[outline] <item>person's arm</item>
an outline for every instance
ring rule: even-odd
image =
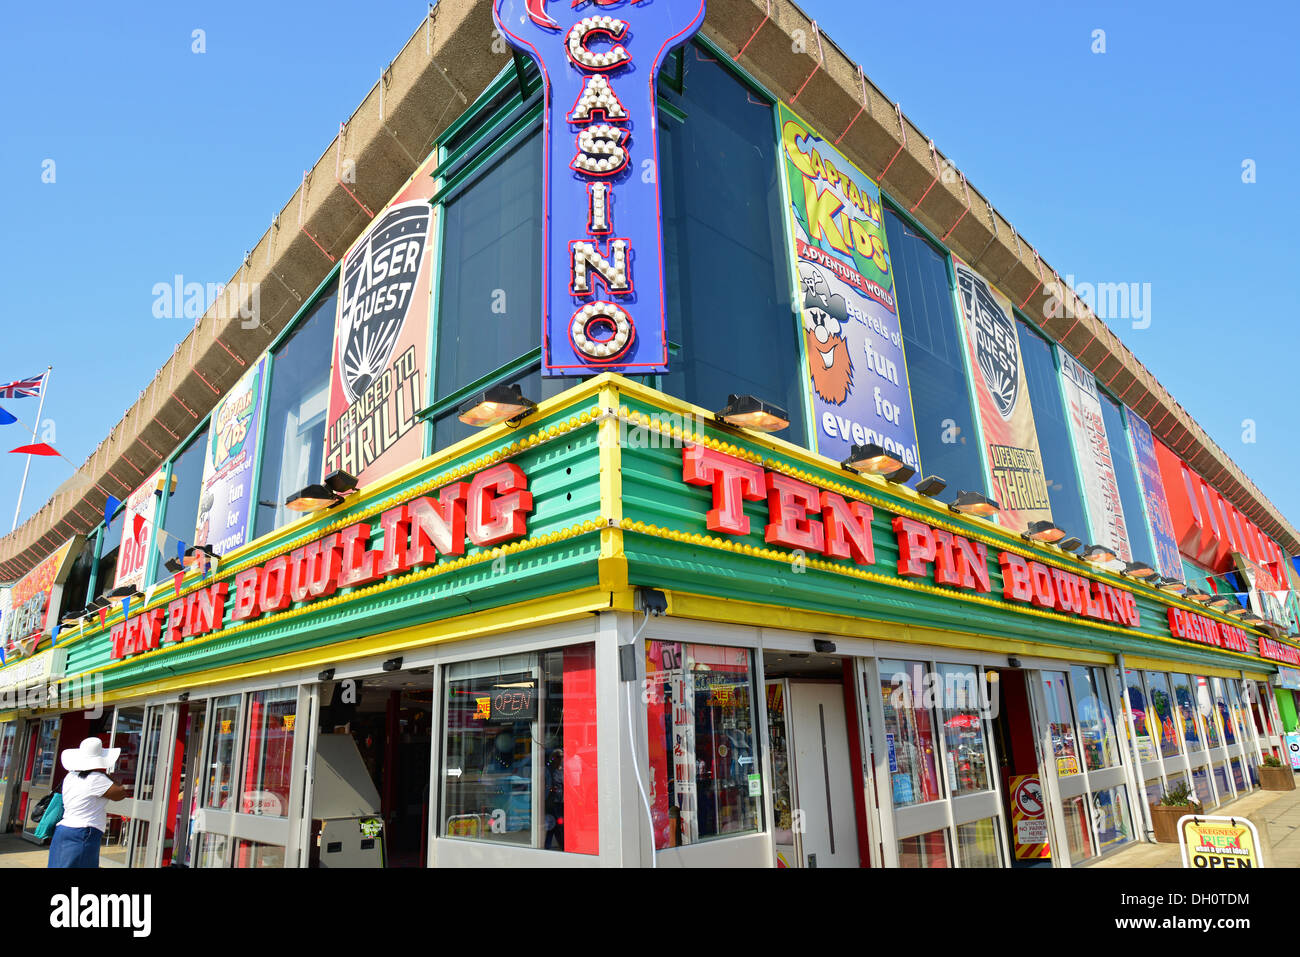
[[[117,801],[126,798],[129,794],[128,789],[120,784],[113,783],[103,795],[108,801]]]
[[[106,774],[104,775],[109,781],[109,786],[101,795],[106,801],[118,801],[128,796],[129,792],[127,788],[114,782]]]

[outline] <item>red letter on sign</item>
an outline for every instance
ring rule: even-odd
[[[197,623],[194,634],[205,634],[221,628],[223,624],[228,588],[228,582],[219,582],[196,592],[194,597],[197,608]]]
[[[343,530],[340,534],[340,541],[342,545],[342,562],[338,583],[340,587],[351,587],[363,585],[376,580],[379,576],[376,571],[376,554],[367,549],[371,526],[367,523],[358,523]]]
[[[288,583],[287,556],[279,556],[270,560],[262,567],[258,593],[259,614],[268,614],[282,610],[289,605],[290,597]]]
[[[124,647],[125,627],[125,622],[120,622],[112,627],[110,634],[110,643],[111,651],[110,656],[113,660],[123,658],[125,653]]]
[[[857,564],[868,565],[874,564],[874,550],[871,529],[874,514],[870,505],[856,501],[849,502],[837,493],[822,491],[821,496],[821,507],[824,526],[825,547],[824,551],[827,556],[837,558],[852,558]]]
[[[825,541],[823,525],[820,521],[807,519],[807,512],[819,510],[820,500],[819,490],[813,486],[785,475],[771,472],[765,474],[770,521],[765,530],[765,540],[769,543],[821,553]]]
[[[188,598],[180,598],[169,603],[167,611],[167,618],[166,641],[171,642],[180,642],[187,634],[185,627],[185,612]]]
[[[341,565],[341,550],[338,533],[331,533],[318,541],[312,542],[305,546],[304,562],[306,567],[306,582],[308,592],[313,599],[329,596],[337,589]]]
[[[1033,590],[1028,562],[1022,556],[1003,551],[998,556],[1004,583],[1004,598],[1022,601],[1031,601],[1033,597]]]
[[[962,587],[962,581],[956,569],[954,536],[942,529],[933,529],[932,534],[935,542],[934,555],[934,580],[936,584]]]
[[[743,500],[760,500],[764,498],[764,470],[759,466],[693,443],[683,448],[683,478],[688,484],[713,487],[713,508],[706,513],[706,523],[709,530],[735,535],[749,535],[750,523],[743,509]]]
[[[157,608],[142,615],[139,620],[138,643],[140,650],[144,651],[156,649],[159,645],[164,612],[162,608]]]
[[[478,473],[471,481],[468,492],[467,514],[468,536],[476,545],[485,546],[520,537],[526,533],[526,514],[533,508],[533,497],[527,490],[527,479],[522,470],[512,463],[502,463]]]
[[[1030,561],[1029,566],[1033,589],[1032,602],[1035,606],[1047,609],[1056,609],[1056,597],[1052,582],[1052,578],[1048,567],[1037,561]]]
[[[407,512],[413,533],[408,554],[410,567],[434,564],[438,555],[460,555],[464,553],[466,517],[466,503],[469,487],[468,483],[458,482],[441,489],[436,505],[431,498],[421,497],[407,503]]]
[[[238,621],[255,617],[258,613],[257,604],[259,580],[261,571],[260,567],[255,566],[244,570],[236,574],[234,582],[235,586],[235,601],[231,619]]]
[[[898,515],[892,521],[892,526],[898,538],[899,556],[897,566],[899,575],[910,577],[925,577],[928,573],[928,566],[935,559],[936,546],[932,530],[928,525]]]
[[[380,523],[384,531],[383,549],[376,566],[377,575],[383,576],[405,572],[409,567],[407,548],[410,524],[405,505],[399,505],[382,513]]]

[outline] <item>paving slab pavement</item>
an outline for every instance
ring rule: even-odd
[[[1254,823],[1260,835],[1264,866],[1270,868],[1300,867],[1300,789],[1289,791],[1256,791],[1211,811],[1210,815],[1244,818]],[[1182,868],[1181,852],[1178,844],[1157,844],[1141,843],[1120,850],[1086,866],[1091,868],[1108,867],[1131,868]]]

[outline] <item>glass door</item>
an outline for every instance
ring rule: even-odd
[[[54,774],[58,756],[57,750],[61,723],[61,719],[56,716],[41,719],[37,728],[30,757],[25,781],[26,795],[22,825],[24,835],[35,841],[34,832],[40,820],[32,821],[32,812],[37,804],[52,791]]]
[[[19,737],[16,732],[20,721],[11,720],[0,725],[0,832],[7,832],[7,823],[13,804],[13,798],[16,790],[15,785],[19,776],[16,772],[18,765]]]
[[[208,707],[208,701],[188,701],[177,704],[175,757],[169,778],[171,790],[166,815],[166,827],[161,866],[192,867],[195,816],[197,808],[198,789],[196,782],[201,778],[204,765],[205,732]]]
[[[127,854],[128,866],[136,869],[160,866],[165,834],[165,810],[171,795],[170,778],[175,738],[175,704],[163,704],[146,707],[143,720],[142,745],[134,792],[133,816]]]
[[[194,790],[186,801],[192,810],[188,827],[192,849],[187,855],[196,867],[298,867],[303,849],[303,819],[308,781],[310,734],[316,702],[314,686],[296,686],[227,695],[212,699],[201,731],[190,731],[203,741],[202,767],[194,772]]]
[[[136,805],[136,799],[144,720],[144,707],[117,707],[114,713],[109,746],[121,750],[112,775],[113,779],[127,788],[129,794],[120,801],[109,802],[107,810],[107,824],[101,848],[101,867],[125,867],[128,863],[132,823],[141,814]]]
[[[867,659],[864,663],[863,684],[877,796],[881,811],[885,866],[937,868],[956,867],[999,867],[1008,865],[1000,787],[982,669],[972,665],[931,660]]]
[[[1192,689],[1194,703],[1208,758],[1211,780],[1218,803],[1222,804],[1235,798],[1236,790],[1233,785],[1227,741],[1223,719],[1215,703],[1215,696],[1210,678],[1203,676],[1191,676],[1188,681]]]
[[[1133,839],[1127,786],[1114,731],[1114,719],[1104,669],[1074,664],[1067,670],[1044,670],[1037,673],[1041,688],[1041,713],[1051,751],[1051,767],[1059,800],[1060,829],[1064,831],[1066,850],[1070,864],[1080,863]],[[1053,854],[1054,861],[1062,864],[1064,855]]]

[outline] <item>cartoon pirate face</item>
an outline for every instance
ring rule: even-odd
[[[811,373],[816,392],[824,400],[841,405],[847,397],[852,385],[852,364],[845,326],[848,320],[847,306],[843,296],[833,292],[822,273],[809,263],[801,262],[799,266],[803,304],[803,320]]]

